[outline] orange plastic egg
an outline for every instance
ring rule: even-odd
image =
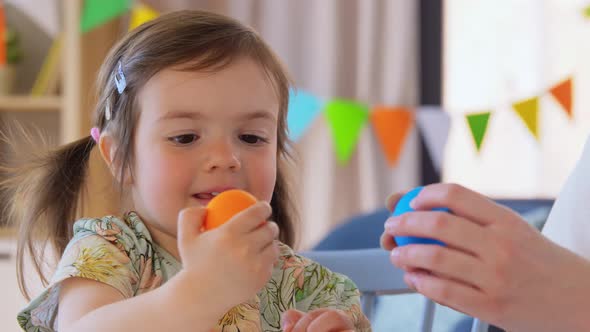
[[[252,195],[245,191],[237,189],[231,189],[223,192],[219,194],[210,201],[207,206],[207,215],[204,224],[205,230],[210,230],[220,226],[236,214],[252,205],[256,203],[257,199]]]

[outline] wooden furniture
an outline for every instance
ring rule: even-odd
[[[61,55],[63,64],[60,90],[62,94],[53,96],[42,96],[18,95],[0,96],[0,117],[10,116],[23,123],[42,116],[53,118],[58,125],[58,138],[56,143],[62,144],[74,141],[88,135],[91,127],[91,115],[95,101],[94,83],[100,66],[109,49],[125,31],[126,15],[113,20],[84,34],[80,33],[80,19],[83,0],[69,0],[60,2],[62,25],[62,34],[63,38]],[[97,151],[93,151],[90,162],[90,175],[88,181],[88,199],[84,201],[82,214],[86,216],[98,216],[118,212],[117,195],[113,189],[111,176],[101,160]]]

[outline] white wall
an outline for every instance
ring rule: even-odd
[[[590,97],[587,93],[590,83],[590,20],[582,16],[582,9],[589,2],[581,0],[448,0],[445,3],[444,106],[453,119],[444,162],[444,180],[460,183],[489,195],[499,197],[552,197],[557,194],[579,156],[586,137],[590,131]],[[535,141],[511,107],[511,103],[539,94],[569,75],[574,75],[573,95],[574,119],[571,123],[554,99],[548,95],[541,97],[539,119],[540,141]],[[463,116],[464,112],[493,111],[481,152],[476,153],[469,129]]]
[[[17,285],[16,272],[15,248],[16,244],[14,239],[0,237],[0,253],[10,253],[11,255],[9,260],[0,260],[0,331],[7,332],[13,332],[22,331],[17,324],[16,316],[17,312],[25,306],[26,302],[20,293]]]

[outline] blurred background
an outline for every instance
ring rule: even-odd
[[[590,0],[150,0],[3,0],[0,21],[0,105],[0,130],[6,130],[15,121],[41,130],[55,146],[89,135],[96,72],[108,50],[125,32],[161,14],[178,9],[205,9],[234,17],[256,29],[282,59],[295,82],[289,113],[289,126],[298,159],[296,188],[301,219],[297,249],[304,250],[325,246],[331,235],[355,220],[366,233],[355,234],[376,246],[384,217],[383,205],[388,193],[438,181],[456,182],[520,209],[525,218],[541,228],[551,203],[577,160],[590,129],[589,96],[583,92],[589,84],[590,34]],[[15,225],[3,225],[0,232],[0,293],[6,294],[0,305],[0,331],[16,331],[15,313],[24,303],[17,290],[14,263]],[[118,211],[109,176],[97,156],[93,156],[88,187],[93,200],[85,205],[85,216],[100,216]],[[409,298],[381,304],[383,315],[375,317],[375,330],[413,331],[413,309]],[[456,331],[463,316],[450,312],[440,315],[437,331]],[[10,158],[1,144],[0,158]],[[339,242],[355,242],[355,238],[338,238]],[[394,319],[386,312],[397,312]]]

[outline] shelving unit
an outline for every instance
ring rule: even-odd
[[[0,96],[0,111],[33,112],[59,112],[62,108],[63,103],[61,96],[49,96],[33,97],[25,95],[15,95],[13,96]]]
[[[68,65],[63,67],[63,71],[61,79],[61,89],[63,96],[40,96],[18,95],[0,96],[0,112],[53,112],[60,116],[60,126],[59,131],[61,144],[80,138],[82,134],[81,110],[81,82],[82,78],[81,63],[81,50],[80,46],[82,37],[79,31],[80,11],[82,0],[69,0],[61,3],[62,19],[62,31],[64,39],[62,50],[62,61]]]
[[[62,37],[62,61],[64,65],[60,79],[60,95],[37,97],[21,95],[0,96],[0,116],[25,121],[41,119],[52,119],[52,130],[58,122],[59,143],[64,144],[88,135],[90,128],[90,114],[94,104],[93,89],[98,69],[109,49],[121,35],[125,26],[123,22],[126,18],[119,18],[84,34],[80,33],[80,16],[83,0],[59,0]],[[16,278],[16,265],[14,252],[16,244],[16,229],[12,227],[0,227],[0,279],[5,287],[0,290],[6,300],[0,302],[0,331],[19,331],[14,314],[27,303],[19,294]],[[91,153],[87,197],[92,198],[84,202],[82,214],[86,216],[102,216],[118,212],[118,195],[111,188],[112,179],[96,150]]]
[[[90,118],[94,103],[94,84],[99,67],[111,47],[123,33],[125,16],[115,19],[86,33],[81,33],[80,28],[81,11],[84,0],[68,0],[66,1],[57,1],[61,15],[61,23],[62,41],[61,54],[63,66],[60,79],[60,95],[50,96],[40,96],[18,95],[0,96],[0,117],[4,114],[29,119],[34,119],[39,116],[50,117],[56,116],[59,121],[58,131],[60,144],[68,143],[89,135],[91,123]],[[118,210],[117,196],[110,186],[112,180],[98,154],[94,150],[91,156],[88,184],[88,197],[92,197],[91,201],[83,202],[84,209],[82,213],[87,216],[99,216],[114,212]],[[13,234],[15,231],[4,228],[3,233]]]

